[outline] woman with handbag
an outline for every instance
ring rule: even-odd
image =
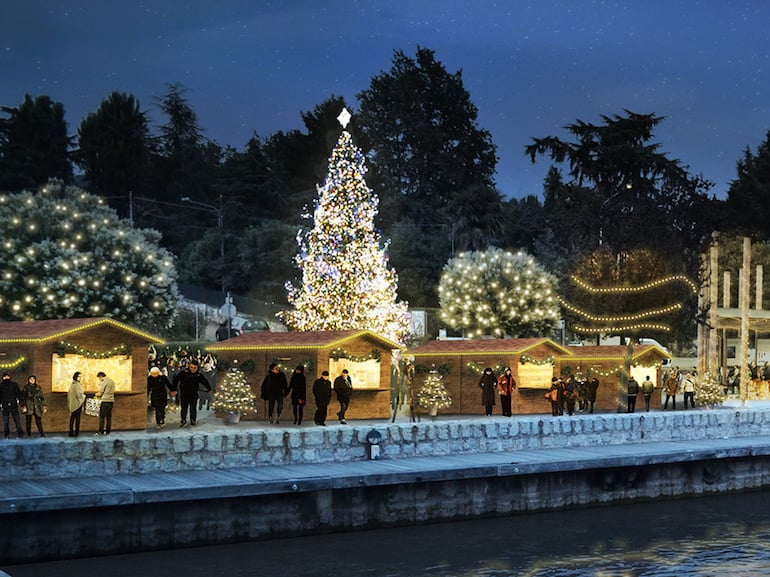
[[[304,372],[304,366],[298,365],[292,374],[288,388],[291,393],[291,398],[294,420],[294,424],[300,425],[303,418],[303,412],[306,401],[306,378]]]

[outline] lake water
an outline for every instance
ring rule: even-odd
[[[501,518],[289,539],[3,567],[11,577],[77,577],[103,575],[158,577],[243,577],[247,576],[326,577],[654,577],[714,576],[755,577],[770,575],[770,493],[753,493],[663,501],[569,511],[525,514]]]

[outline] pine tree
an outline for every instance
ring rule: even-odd
[[[695,388],[695,399],[699,404],[709,406],[722,405],[725,399],[725,391],[723,386],[716,377],[707,371],[702,378],[697,380]]]
[[[452,400],[445,387],[442,376],[436,371],[431,371],[426,378],[421,388],[416,395],[418,404],[422,407],[429,410],[434,409],[436,410],[446,408],[452,405]]]
[[[374,226],[379,200],[365,181],[365,157],[355,145],[349,132],[343,130],[332,153],[325,182],[319,189],[314,212],[314,225],[312,229],[298,235],[299,252],[294,261],[302,272],[301,286],[287,284],[288,300],[295,310],[284,311],[279,315],[291,329],[300,331],[323,330],[365,329],[399,342],[406,336],[408,325],[406,303],[397,301],[397,275],[388,265],[386,251]],[[341,122],[345,125],[343,110]]]
[[[243,414],[256,412],[255,403],[255,397],[243,371],[233,366],[225,375],[223,381],[217,389],[213,406],[216,411],[221,411],[227,413],[238,413]]]

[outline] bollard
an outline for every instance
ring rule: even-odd
[[[381,434],[375,430],[371,430],[366,437],[367,442],[368,456],[370,460],[380,460],[380,442],[382,438]]]

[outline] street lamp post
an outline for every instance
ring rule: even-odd
[[[220,273],[221,289],[223,300],[226,299],[225,266],[225,252],[223,226],[222,195],[220,194],[218,198],[219,202],[219,206],[217,206],[193,200],[189,197],[185,196],[180,199],[181,201],[192,205],[200,210],[209,210],[214,212],[217,216],[217,224],[220,240]]]

